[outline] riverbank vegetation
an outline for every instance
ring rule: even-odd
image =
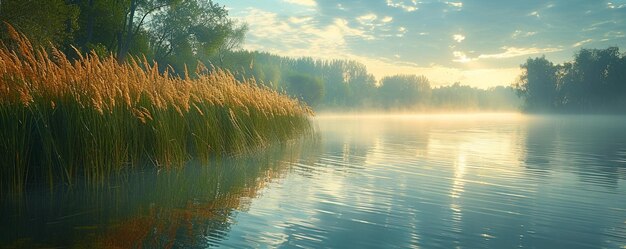
[[[119,61],[115,56],[99,57],[95,52],[70,60],[61,50],[36,48],[24,37],[8,27],[14,42],[0,48],[0,158],[1,172],[0,187],[2,191],[20,192],[30,183],[45,183],[52,186],[58,183],[74,184],[80,179],[88,183],[100,182],[113,173],[150,163],[160,168],[176,167],[182,165],[192,157],[207,160],[210,156],[238,152],[264,145],[270,142],[286,140],[309,128],[308,117],[312,112],[306,106],[297,101],[249,80],[238,81],[229,72],[216,69],[209,70],[200,65],[194,74],[185,70],[182,77],[172,75],[170,70],[160,71],[158,63],[149,63],[146,59],[130,58],[128,63]]]
[[[575,54],[573,61],[555,65],[544,57],[530,58],[522,65],[523,73],[515,87],[517,91],[525,100],[524,109],[528,112],[588,113],[617,113],[626,114],[626,55],[620,53],[618,47],[610,47],[606,49],[582,49]]]

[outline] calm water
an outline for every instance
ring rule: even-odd
[[[97,189],[64,189],[36,192],[3,201],[0,243],[5,247],[36,247],[40,246],[182,248],[230,247],[385,248],[626,248],[626,118],[594,116],[574,117],[527,117],[519,115],[323,116],[314,118],[319,131],[319,139],[296,142],[252,156],[211,162],[209,167],[198,165],[176,172],[139,172],[123,177]]]

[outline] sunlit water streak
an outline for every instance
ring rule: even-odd
[[[4,209],[19,228],[1,227],[5,231],[22,231],[17,238],[28,237],[45,245],[68,246],[77,244],[76,238],[92,238],[96,241],[131,240],[135,237],[122,236],[128,229],[144,236],[136,241],[148,245],[204,248],[208,247],[253,248],[282,247],[293,248],[626,248],[626,117],[570,116],[547,117],[512,114],[446,114],[441,115],[322,115],[313,119],[321,138],[308,145],[294,144],[274,154],[218,163],[200,171],[190,169],[180,173],[145,174],[105,195],[95,202],[78,198],[83,195],[70,195],[62,200],[47,198],[30,202],[43,206],[48,200],[55,205],[39,207],[46,215],[27,209],[18,212]],[[54,239],[38,239],[42,234],[54,231]],[[144,218],[157,225],[136,226]],[[14,239],[3,234],[1,242]],[[70,228],[67,232],[54,230],[59,227]],[[169,233],[163,227],[176,228]]]
[[[626,167],[624,152],[626,148],[626,119],[617,117],[526,117],[518,114],[506,115],[488,115],[346,116],[321,116],[316,119],[323,140],[322,151],[315,163],[294,163],[289,174],[280,181],[270,185],[247,211],[238,213],[228,235],[220,244],[226,246],[333,248],[347,247],[418,248],[624,248],[626,244]]]

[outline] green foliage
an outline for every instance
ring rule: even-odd
[[[6,22],[11,25],[20,32],[28,36],[31,42],[37,46],[43,46],[51,43],[56,46],[71,44],[73,40],[73,33],[77,28],[78,10],[75,5],[67,4],[65,0],[48,0],[44,1],[30,0],[2,0],[0,12],[0,20]],[[10,41],[5,25],[1,25],[0,30],[0,38],[5,44]]]
[[[626,56],[620,54],[618,47],[610,47],[606,49],[582,49],[575,54],[574,61],[565,63],[561,65],[555,65],[543,58],[528,59],[527,63],[521,66],[524,70],[519,83],[515,85],[518,92],[524,97],[526,110],[532,112],[542,111],[559,112],[595,112],[626,113],[626,64]]]
[[[381,80],[381,85],[378,90],[379,92],[380,102],[387,108],[418,107],[422,107],[429,102],[431,91],[430,84],[427,78],[423,76],[409,75],[397,75],[385,77]]]
[[[553,63],[548,61],[545,57],[532,59],[530,57],[525,64],[520,66],[524,70],[516,86],[519,95],[523,96],[527,99],[525,109],[531,111],[547,111],[553,108],[556,102],[557,92],[556,76],[557,68]]]
[[[517,110],[522,103],[516,95],[516,91],[511,87],[506,87],[500,86],[491,88],[484,90],[461,84],[457,82],[452,85],[439,87],[433,89],[431,99],[430,108],[437,110],[476,111],[510,111]]]
[[[310,106],[316,106],[321,100],[324,94],[324,85],[320,79],[309,75],[303,74],[295,74],[287,77],[286,81],[287,85],[286,89],[288,94],[295,97],[300,99],[306,103]]]
[[[217,53],[220,48],[228,42],[234,48],[237,43],[236,37],[242,40],[246,27],[235,27],[235,23],[228,18],[227,9],[211,1],[181,0],[174,4],[164,7],[162,11],[155,13],[149,25],[151,47],[154,52],[156,60],[163,64],[172,66],[176,72],[183,73],[185,65],[192,68],[200,60],[206,60],[209,56]]]
[[[55,47],[61,47],[71,58],[79,58],[70,46],[77,47],[83,54],[94,50],[101,56],[115,54],[119,61],[126,61],[130,57],[136,56],[154,60],[160,65],[162,71],[167,68],[174,69],[176,74],[184,75],[184,67],[194,68],[198,60],[207,61],[209,57],[223,54],[240,47],[247,31],[247,25],[238,23],[230,19],[226,8],[211,1],[201,0],[48,0],[44,1],[26,0],[3,0],[0,9],[0,20],[7,22],[23,33],[37,46],[47,46],[50,41]],[[3,25],[0,39],[6,43],[10,40]]]

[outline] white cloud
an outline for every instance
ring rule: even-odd
[[[392,31],[392,27],[389,26],[393,20],[393,17],[388,16],[380,17],[373,13],[366,14],[355,18],[358,23],[371,34],[376,34],[377,37],[390,37],[394,35],[389,33],[389,31]]]
[[[350,27],[348,21],[344,19],[338,18],[333,19],[330,24],[323,26],[318,26],[313,18],[308,17],[286,18],[281,18],[275,13],[253,8],[249,8],[245,16],[241,17],[242,21],[248,22],[251,31],[247,36],[247,40],[244,48],[250,50],[259,50],[278,54],[284,56],[290,56],[295,57],[308,56],[320,58],[330,59],[348,51],[347,41],[350,37],[354,37],[364,40],[370,40],[375,38],[363,30]]]
[[[500,53],[492,54],[482,54],[476,57],[472,57],[468,56],[465,52],[459,51],[453,51],[453,62],[463,63],[467,63],[478,60],[483,59],[504,59],[516,57],[529,55],[555,52],[564,50],[561,48],[528,48],[506,47],[502,47],[505,51]]]
[[[397,30],[399,33],[396,34],[397,37],[402,37],[407,33],[407,29],[404,27],[399,27]]]
[[[521,30],[516,30],[512,33],[511,37],[515,39],[517,38],[521,38],[533,36],[534,35],[538,33],[536,32],[531,31],[525,32]]]
[[[376,15],[372,13],[368,13],[370,14],[363,15],[356,18],[358,21],[362,23],[371,22],[377,19],[377,15]]]
[[[316,1],[314,0],[283,0],[284,2],[292,4],[307,6],[312,7],[316,7],[317,5]]]
[[[620,9],[626,7],[626,4],[615,5],[614,3],[610,2],[607,3],[607,8],[612,9]]]
[[[418,10],[417,5],[417,1],[415,0],[408,1],[400,0],[386,0],[387,6],[398,8],[402,9],[407,12],[412,12]]]
[[[463,7],[463,3],[461,2],[446,2],[447,5],[454,7],[461,8]]]
[[[624,32],[620,31],[610,31],[606,33],[605,32],[604,37],[607,38],[613,39],[618,38],[622,38],[626,37],[626,34]]]
[[[389,16],[384,17],[381,21],[384,23],[388,23],[394,20],[393,19],[393,18]]]
[[[464,52],[458,51],[454,51],[453,54],[454,57],[453,62],[466,63],[470,62],[477,59],[473,58],[469,58]]]
[[[573,48],[578,47],[579,47],[585,44],[593,41],[593,39],[587,39],[576,43],[572,45]]]
[[[453,34],[453,39],[457,42],[459,43],[463,41],[463,39],[464,41],[466,37],[463,35],[459,34],[455,34],[454,36]]]
[[[293,16],[295,17],[291,17],[288,19],[291,23],[296,24],[300,24],[312,21],[313,19],[314,18],[309,16],[303,17],[297,17]]]
[[[502,47],[505,51],[500,53],[494,54],[482,54],[478,56],[478,59],[499,59],[510,58],[535,54],[549,53],[553,52],[562,51],[562,48],[537,48],[533,47],[529,48],[505,47]]]

